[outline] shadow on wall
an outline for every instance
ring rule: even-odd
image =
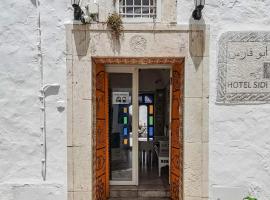
[[[199,20],[194,20],[192,16],[191,16],[189,20],[189,31],[190,29],[189,36],[189,52],[194,65],[197,71],[200,65],[203,60],[203,58],[205,50],[205,36],[206,26],[203,17]]]
[[[32,4],[36,7],[37,7],[37,3],[36,0],[30,0]]]
[[[111,49],[112,49],[114,54],[116,55],[120,55],[121,49],[121,41],[124,40],[124,33],[122,33],[122,35],[118,38],[117,38],[112,34],[110,30],[109,30],[107,34],[108,38],[110,39],[110,43]]]
[[[73,49],[73,54],[78,55],[79,59],[81,57],[83,57],[87,55],[87,53],[90,41],[90,37],[89,31],[79,30],[73,30],[73,34],[75,45],[75,49]],[[87,35],[88,33],[89,35]],[[75,51],[77,52],[74,52]]]
[[[79,58],[87,55],[87,54],[89,50],[91,54],[95,54],[97,46],[98,45],[95,41],[100,41],[100,34],[91,33],[90,28],[91,25],[85,25],[85,31],[79,30],[73,30],[73,37],[75,45],[75,49],[73,49],[73,54],[78,55]],[[107,38],[108,36],[110,42],[110,46],[113,51],[113,52],[115,55],[119,55],[121,51],[121,40],[124,40],[124,34],[121,35],[120,38],[115,38],[111,33],[111,31],[107,31]]]

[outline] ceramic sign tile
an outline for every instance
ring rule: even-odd
[[[223,34],[219,42],[218,70],[217,104],[255,104],[270,103],[270,32],[228,32]]]

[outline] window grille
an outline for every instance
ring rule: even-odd
[[[157,18],[157,0],[119,0],[119,12],[122,17],[127,18],[144,18],[146,19]]]

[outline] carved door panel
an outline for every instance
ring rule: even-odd
[[[96,64],[95,67],[96,74],[95,79],[96,109],[96,120],[95,118],[96,129],[95,134],[96,132],[95,159],[96,161],[94,165],[95,167],[95,175],[96,179],[95,190],[95,200],[106,200],[109,195],[109,177],[108,173],[109,169],[108,148],[108,94],[108,78],[105,69],[104,65],[100,64]]]
[[[183,200],[183,182],[182,184],[183,178],[183,103],[184,73],[184,64],[179,63],[173,65],[172,74],[172,97],[171,130],[171,149],[170,174],[171,200]]]

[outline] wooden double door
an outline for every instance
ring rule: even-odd
[[[110,184],[109,175],[110,173],[109,166],[109,111],[108,74],[105,69],[105,64],[125,64],[127,65],[131,64],[128,59],[125,58],[116,60],[116,63],[111,59],[106,59],[94,59],[93,66],[93,95],[95,100],[93,103],[94,118],[93,129],[94,140],[93,153],[93,199],[98,200],[105,200],[109,198],[109,190]],[[167,58],[158,63],[153,60],[154,64],[163,64],[170,65],[172,77],[171,78],[172,85],[171,90],[171,105],[170,148],[170,192],[172,200],[183,200],[183,106],[184,72],[184,59]],[[138,58],[135,64],[145,64],[145,58]],[[151,60],[150,58],[147,64],[151,64]]]

